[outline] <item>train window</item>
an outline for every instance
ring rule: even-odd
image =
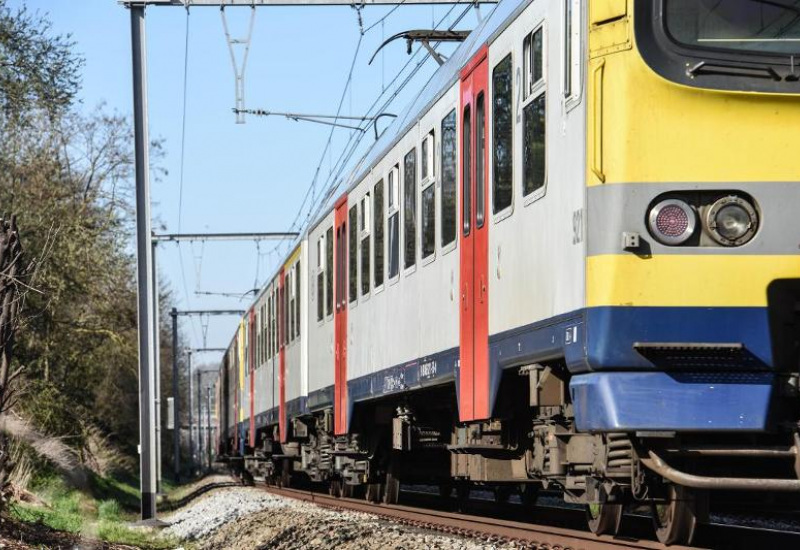
[[[525,38],[523,43],[524,61],[524,67],[525,99],[535,93],[536,88],[543,84],[544,75],[543,68],[543,62],[544,58],[543,51],[544,28],[540,26]]]
[[[581,91],[581,67],[580,63],[581,51],[581,11],[580,0],[564,0],[564,45],[564,69],[563,90],[565,99],[569,103],[575,104],[579,100]]]
[[[289,288],[290,282],[289,273],[287,272],[284,277],[284,286],[282,290],[283,300],[282,304],[283,306],[282,314],[283,320],[283,340],[284,346],[288,345],[290,333],[290,326],[289,322],[290,318],[289,295]]]
[[[384,277],[384,205],[383,197],[384,181],[380,180],[374,187],[374,214],[373,218],[374,224],[374,286],[377,288],[383,285]]]
[[[432,256],[435,252],[435,234],[436,216],[435,193],[436,187],[434,183],[431,183],[422,190],[421,204],[422,230],[422,258],[424,259]]]
[[[301,264],[299,259],[295,266],[295,317],[296,321],[295,334],[299,339],[301,333],[300,329],[301,325],[300,321],[301,317],[301,307],[300,302],[302,293],[301,292]]]
[[[512,205],[513,190],[513,119],[512,104],[513,98],[512,87],[513,67],[511,53],[495,66],[492,77],[493,99],[493,192],[493,213],[499,213]]]
[[[546,100],[545,82],[543,68],[543,48],[544,32],[543,27],[539,27],[526,37],[524,44],[524,52],[526,79],[526,99],[523,106],[523,196],[528,196],[544,187],[546,175]]]
[[[272,293],[267,298],[267,358],[272,358]]]
[[[441,210],[441,239],[443,247],[455,241],[457,221],[456,178],[457,147],[456,126],[456,113],[455,109],[443,118],[441,125]]]
[[[415,265],[416,259],[416,195],[417,191],[416,182],[417,173],[416,168],[417,159],[416,148],[413,148],[404,158],[404,263],[404,267],[407,269]]]
[[[462,154],[462,180],[463,184],[462,193],[463,200],[462,201],[463,210],[462,214],[463,224],[463,232],[466,237],[470,233],[471,213],[471,156],[470,152],[471,148],[471,119],[470,108],[468,105],[464,110],[462,122],[462,142],[464,145],[464,154]]]
[[[348,290],[351,303],[357,299],[358,293],[358,226],[358,205],[356,204],[349,209],[349,228],[348,241],[349,281]]]
[[[272,310],[271,315],[272,323],[271,321],[272,331],[272,351],[271,356],[273,357],[277,354],[278,348],[278,333],[277,316],[278,302],[277,279],[273,284],[274,289],[272,296]]]
[[[420,180],[424,184],[434,179],[435,173],[435,164],[434,160],[435,156],[435,147],[434,132],[432,129],[422,141],[421,148],[421,156],[420,160],[421,164]]]
[[[317,242],[317,278],[316,282],[317,314],[317,320],[322,321],[324,317],[324,277],[325,265],[323,260],[324,236],[320,236]]]
[[[545,114],[546,96],[543,92],[525,106],[523,112],[524,168],[523,191],[526,196],[543,187],[545,182],[545,160],[546,146],[545,142],[546,120]]]
[[[370,194],[368,191],[361,200],[361,232],[360,245],[361,249],[360,253],[361,263],[360,261],[361,279],[361,291],[362,295],[368,294],[370,289],[370,257],[371,257],[369,233],[370,223]]]
[[[397,190],[399,173],[399,167],[395,166],[389,173],[388,178],[388,199],[389,203],[388,210],[388,278],[391,279],[399,275],[399,218]]]
[[[484,167],[485,163],[485,114],[484,95],[482,91],[477,97],[476,106],[476,156],[475,160],[476,170],[475,187],[476,185],[476,224],[478,228],[483,227],[485,215],[485,171]]]
[[[289,311],[287,317],[289,317],[289,332],[287,340],[294,341],[295,337],[295,328],[296,324],[294,303],[296,294],[295,291],[295,287],[296,283],[294,270],[289,270],[288,279],[290,283],[288,291],[288,295]]]
[[[326,299],[326,316],[332,315],[333,311],[333,227],[327,229],[325,241],[326,251],[326,266],[327,266],[325,275]]]

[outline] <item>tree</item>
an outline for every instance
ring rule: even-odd
[[[7,120],[17,120],[28,113],[41,110],[54,117],[68,108],[72,103],[80,87],[80,70],[84,61],[74,53],[74,45],[69,36],[53,35],[49,20],[36,14],[31,14],[23,7],[15,12],[8,8],[5,0],[0,0],[0,111]]]

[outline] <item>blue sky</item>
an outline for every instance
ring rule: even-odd
[[[187,21],[187,11],[179,7],[150,7],[147,12],[150,136],[164,139],[167,155],[163,164],[169,175],[152,183],[153,225],[157,232],[288,231],[311,183],[330,131],[328,127],[279,119],[248,117],[246,124],[238,125],[231,110],[235,103],[233,70],[218,8],[194,7],[189,12],[188,64],[184,65]],[[326,114],[335,114],[360,35],[356,10],[349,7],[258,7],[246,74],[246,108]],[[102,102],[110,109],[127,115],[132,111],[130,31],[130,13],[114,0],[9,0],[10,8],[26,5],[31,10],[48,14],[56,33],[70,33],[85,61],[80,108],[89,111]],[[259,248],[250,243],[162,244],[158,250],[160,277],[175,291],[180,309],[245,309],[249,299],[197,295],[195,291],[242,292],[264,282],[278,264],[281,250],[266,241]],[[381,23],[364,34],[349,88],[342,105],[342,115],[362,115],[409,59],[404,41],[393,42],[368,67],[367,62],[384,38],[402,30],[430,27],[444,17],[443,29],[468,9],[457,29],[472,29],[478,21],[475,10],[460,6],[401,6]],[[420,71],[386,111],[399,113],[438,67],[429,57]],[[227,347],[237,320],[219,317],[207,320],[207,347]],[[323,162],[318,185],[322,188],[351,131],[335,130],[330,152]],[[246,35],[251,8],[226,8],[231,36]],[[184,346],[201,347],[204,342],[202,321],[183,321]],[[183,188],[180,193],[184,67],[188,70]],[[370,6],[361,11],[365,29],[385,15],[391,8]],[[373,141],[369,135],[362,140],[361,151]],[[453,47],[447,44],[439,50],[447,54]]]

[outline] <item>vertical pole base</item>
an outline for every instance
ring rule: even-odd
[[[147,492],[141,494],[141,517],[142,521],[156,518],[156,494],[151,492]]]

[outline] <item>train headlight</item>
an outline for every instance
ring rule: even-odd
[[[724,246],[737,246],[747,243],[754,235],[758,225],[758,216],[752,205],[744,199],[733,194],[719,199],[711,205],[706,216],[706,225],[713,239]]]
[[[650,231],[655,238],[663,244],[672,245],[678,245],[684,243],[695,233],[697,217],[693,208],[684,201],[676,199],[668,199],[660,202],[651,208],[648,217]]]

